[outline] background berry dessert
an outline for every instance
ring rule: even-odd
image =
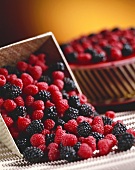
[[[135,71],[135,28],[123,29],[115,28],[111,30],[103,30],[98,33],[91,34],[84,36],[82,36],[77,39],[71,41],[67,43],[61,45],[61,48],[64,53],[77,80],[83,92],[88,98],[90,102],[95,105],[99,105],[118,104],[131,101],[135,101],[135,85],[134,87],[135,81],[134,77]]]

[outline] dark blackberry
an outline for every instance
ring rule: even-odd
[[[80,148],[81,142],[77,142],[73,147],[76,152],[78,152],[79,148]]]
[[[80,100],[78,96],[70,96],[68,102],[68,103],[70,107],[79,108],[81,105]]]
[[[65,111],[63,119],[67,122],[68,120],[73,119],[77,119],[77,118],[79,115],[79,110],[71,107],[70,107]]]
[[[91,127],[88,122],[84,121],[80,123],[77,127],[77,131],[78,135],[84,137],[88,137],[90,135],[91,131]]]
[[[116,137],[120,135],[121,134],[126,133],[126,129],[127,130],[126,126],[121,123],[117,122],[119,123],[115,124],[114,128],[113,126],[112,135],[113,133]]]
[[[53,134],[46,134],[46,143],[47,147],[50,143],[54,142],[55,135]]]
[[[94,117],[97,116],[101,115],[96,111],[93,111]]]
[[[5,99],[13,99],[19,96],[22,92],[20,88],[20,87],[13,85],[12,85],[9,83],[5,84],[1,89],[2,91],[1,96]]]
[[[35,100],[43,100],[45,102],[51,99],[51,93],[47,91],[43,90],[40,91],[34,96]]]
[[[62,62],[58,62],[56,63],[51,65],[49,68],[50,71],[64,71],[65,70],[65,66],[64,65]]]
[[[44,115],[44,119],[48,119],[47,118],[54,120],[54,121],[57,120],[58,116],[56,109],[56,107],[55,106],[51,106],[51,107],[46,108],[44,112],[45,114]]]
[[[46,75],[42,75],[39,80],[39,82],[46,82],[49,86],[51,83],[51,78],[50,77]]]
[[[59,118],[57,122],[57,126],[59,126],[59,125],[63,127],[64,127],[65,121],[64,120]]]
[[[64,43],[60,45],[60,47],[62,50],[63,51],[65,50],[63,49],[69,45],[68,43]]]
[[[77,53],[76,52],[72,52],[66,55],[66,57],[67,61],[71,63],[77,61]]]
[[[122,50],[122,54],[123,56],[127,56],[131,55],[133,51],[131,46],[128,44],[124,44]]]
[[[131,148],[135,142],[135,139],[133,135],[128,133],[123,133],[125,134],[121,134],[117,139],[118,139],[118,150],[123,151],[125,151]]]
[[[91,132],[91,134],[90,135],[94,137],[96,139],[96,143],[97,142],[105,137],[104,136],[104,135],[97,132]]]
[[[96,34],[94,33],[92,33],[87,36],[90,37],[90,38],[96,36]]]
[[[40,133],[44,128],[44,126],[42,122],[40,121],[42,120],[33,120],[29,126],[27,127],[26,132],[30,134],[31,135],[32,135],[36,133]]]
[[[69,95],[67,94],[65,90],[63,90],[62,93],[63,99],[69,99]]]
[[[102,118],[104,125],[111,125],[113,121],[112,119],[105,116],[102,116]]]
[[[134,31],[135,31],[135,27],[130,27],[129,30]]]
[[[76,85],[75,85],[74,81],[69,78],[64,78],[64,90],[68,92],[76,89]]]
[[[5,67],[8,71],[8,74],[16,74],[18,78],[19,77],[20,77],[22,73],[16,68],[18,67],[12,66],[7,65],[9,66],[4,66],[4,69]]]
[[[31,146],[29,147],[28,147],[24,150],[23,155],[25,160],[31,162],[32,163],[36,163],[40,162],[41,159],[44,155],[43,151],[40,151],[42,150],[36,147]]]
[[[99,53],[95,53],[92,57],[92,61],[93,63],[97,63],[105,60],[105,56],[101,53],[97,54]]]
[[[113,27],[112,32],[116,32],[120,30],[117,26],[116,28],[114,28]]]
[[[96,51],[95,50],[91,48],[87,48],[87,50],[86,48],[84,52],[87,53],[91,54],[92,56],[96,54]]]
[[[22,106],[17,106],[13,111],[9,113],[9,115],[13,120],[17,120],[19,116],[23,116],[22,117],[26,116],[27,112],[26,114],[26,107]]]
[[[60,159],[70,161],[68,162],[73,161],[76,159],[76,152],[73,147],[69,146],[64,146],[60,148]]]
[[[109,44],[108,46],[104,46],[103,49],[105,51],[108,57],[109,55],[110,57],[111,51],[111,46]]]
[[[28,148],[28,142],[27,138],[21,138],[23,139],[18,139],[16,142],[16,143],[18,147],[21,152],[22,153],[26,148],[27,146]]]
[[[86,104],[82,104],[79,110],[79,115],[90,117],[88,116],[94,116],[94,112],[93,111],[91,106],[90,108],[90,106]]]

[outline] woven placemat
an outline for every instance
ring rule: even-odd
[[[118,153],[111,152],[111,153],[106,156],[99,157],[95,158],[90,158],[86,160],[75,162],[67,163],[66,161],[62,160],[63,161],[58,161],[46,163],[31,164],[27,162],[15,155],[10,151],[2,144],[0,142],[0,170],[30,170],[28,169],[37,170],[84,170],[86,169],[91,170],[135,170],[135,147],[133,146],[130,150]],[[127,112],[122,112],[115,114],[117,115],[116,119],[120,119],[124,121],[128,128],[135,128],[135,111],[131,111]]]

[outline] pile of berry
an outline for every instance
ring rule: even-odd
[[[61,45],[61,48],[65,55],[68,62],[72,64],[92,64],[111,61],[120,60],[133,55],[134,53],[135,55],[135,28],[131,28],[123,30],[122,30],[118,28],[115,28],[111,30],[103,30],[96,34],[90,34],[85,36],[79,37],[79,38],[69,42]]]
[[[65,68],[64,64],[60,62],[50,65],[46,65],[45,54],[35,55],[31,54],[27,62],[19,61],[15,67],[11,66],[6,66],[0,69],[0,111],[4,120],[12,135],[20,151],[24,156],[27,161],[34,162],[62,160],[72,161],[86,159],[95,156],[105,155],[112,151],[113,148],[117,147],[119,151],[125,151],[131,148],[134,143],[135,133],[134,129],[127,129],[122,121],[113,121],[115,114],[112,110],[105,113],[105,116],[100,116],[91,104],[87,102],[87,98],[82,94],[78,94],[75,84],[71,78],[65,76]]]

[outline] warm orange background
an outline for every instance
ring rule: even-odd
[[[110,28],[118,26],[119,27],[124,28],[132,26],[135,26],[135,0],[0,0],[0,46],[2,46],[20,40],[50,31],[54,33],[59,43],[65,42],[72,39],[77,37],[83,34],[87,34],[91,32],[95,32],[102,29],[106,28]]]

